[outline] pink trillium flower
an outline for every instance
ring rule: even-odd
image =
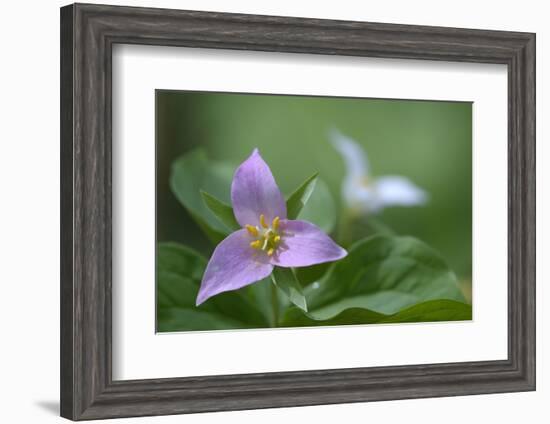
[[[303,267],[337,260],[346,256],[347,252],[315,225],[307,221],[287,219],[286,202],[276,183],[269,167],[255,149],[249,158],[238,167],[234,175],[231,187],[231,199],[235,218],[242,228],[232,233],[218,244],[209,260],[196,301],[197,306],[216,294],[232,290],[236,290],[268,277],[273,271],[274,266],[285,267]]]

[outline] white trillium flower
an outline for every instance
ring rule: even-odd
[[[330,137],[332,144],[342,157],[346,166],[346,175],[342,185],[342,195],[345,202],[350,209],[358,214],[377,213],[386,207],[397,206],[413,206],[425,204],[428,199],[427,193],[404,176],[384,176],[376,178],[369,177],[369,166],[367,156],[361,146],[351,138],[335,130],[331,130]]]

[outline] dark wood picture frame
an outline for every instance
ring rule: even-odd
[[[232,14],[75,4],[61,8],[61,416],[75,420],[248,409],[535,390],[535,35],[531,33],[509,32]],[[117,43],[268,51],[506,64],[508,74],[508,359],[489,361],[217,376],[112,381],[111,325],[112,147],[111,73],[112,47]]]

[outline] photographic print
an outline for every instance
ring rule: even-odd
[[[472,103],[464,102],[156,90],[156,230],[157,234],[156,331],[170,332],[453,321],[472,320]]]

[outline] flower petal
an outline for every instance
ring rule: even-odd
[[[348,208],[361,212],[368,212],[372,210],[372,206],[376,201],[375,194],[370,186],[364,183],[362,179],[349,176],[344,179],[342,186],[342,196]]]
[[[355,178],[359,177],[359,178],[368,176],[369,172],[369,168],[367,156],[362,147],[354,140],[335,129],[332,129],[330,133],[330,140],[334,147],[340,154],[344,160],[346,168],[347,175]]]
[[[420,205],[426,203],[428,199],[428,195],[425,191],[418,187],[407,178],[399,176],[385,176],[377,179],[374,183],[374,189],[377,199],[378,208],[382,208],[388,206],[411,206]]]
[[[241,226],[250,225],[260,225],[259,218],[262,213],[265,217],[267,222],[271,222],[277,215],[280,219],[286,219],[286,204],[282,194],[278,187],[268,166],[260,155],[256,148],[249,158],[242,163],[236,171],[233,178],[231,189],[231,195],[233,208],[235,216]]]
[[[327,235],[315,225],[305,221],[297,220],[283,220],[280,224],[282,234],[281,243],[271,259],[271,264],[283,267],[300,267],[338,260],[346,256],[348,252],[339,246]]]
[[[270,275],[273,268],[264,252],[259,252],[253,249],[249,244],[251,239],[246,230],[242,229],[231,234],[221,242],[214,251],[209,261],[201,283],[201,285],[196,302],[197,306],[209,298],[215,295],[226,291],[235,290],[260,280]]]

